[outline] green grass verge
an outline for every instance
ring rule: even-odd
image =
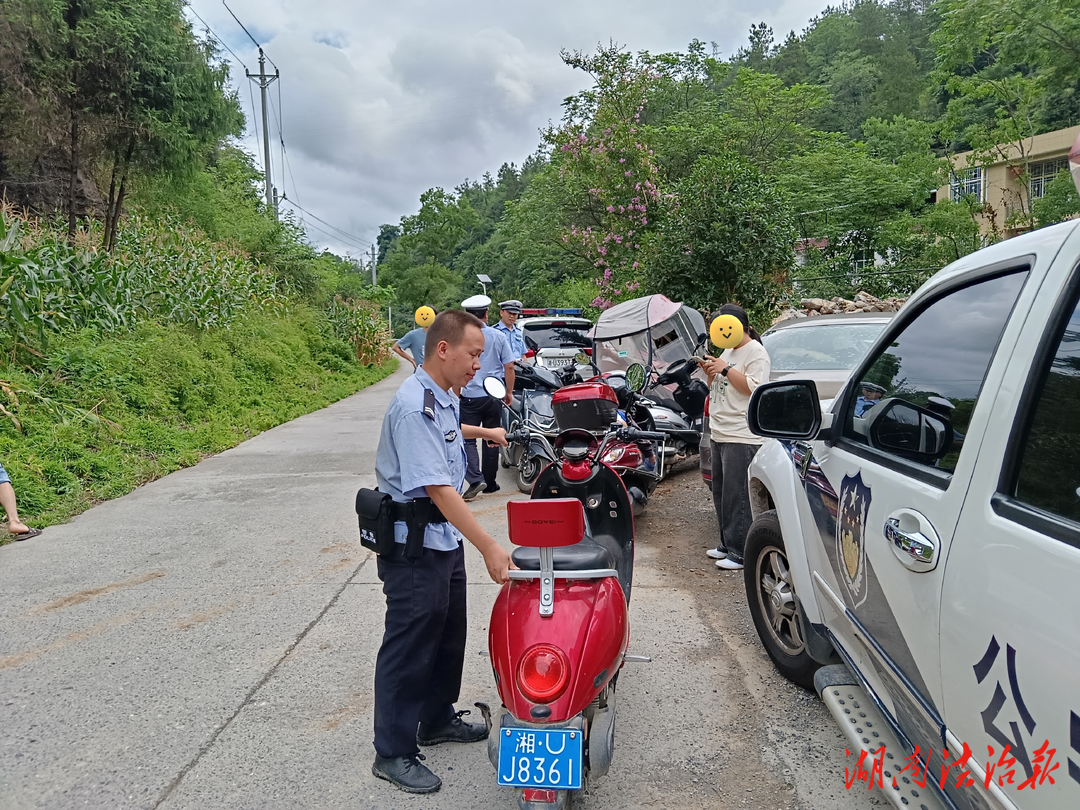
[[[291,306],[287,317],[253,313],[231,328],[204,332],[147,322],[122,335],[105,337],[92,330],[56,338],[34,371],[0,360],[0,377],[12,391],[0,398],[11,415],[0,414],[0,461],[13,479],[21,520],[37,527],[59,523],[101,501],[125,494],[141,485],[235,445],[260,432],[330,404],[389,375],[396,367],[396,359],[372,366],[359,366],[350,346],[334,337],[324,316],[305,306]],[[0,544],[7,541],[6,533],[0,531]]]

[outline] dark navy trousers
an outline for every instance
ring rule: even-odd
[[[404,556],[404,544],[398,544],[395,553],[377,558],[378,572],[386,599],[385,633],[375,666],[375,695],[374,748],[383,757],[407,756],[418,753],[416,738],[419,724],[435,728],[454,717],[454,703],[458,700],[462,678],[467,628],[464,550],[460,545],[456,551],[436,551],[425,548],[419,560],[411,561]]]
[[[496,486],[496,477],[499,467],[499,446],[489,446],[487,441],[472,439],[465,439],[465,446],[467,461],[466,479],[470,485],[484,481],[490,490]],[[490,397],[461,397],[461,424],[487,428],[500,427],[502,423],[502,403]],[[476,446],[478,441],[482,447],[478,454]]]

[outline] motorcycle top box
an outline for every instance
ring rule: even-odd
[[[564,431],[574,428],[583,429],[593,433],[605,433],[616,419],[618,408],[618,399],[611,387],[601,382],[587,382],[564,387],[555,392],[552,398],[552,405],[559,430]]]

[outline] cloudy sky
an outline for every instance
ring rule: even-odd
[[[716,44],[723,59],[745,43],[750,24],[765,20],[781,41],[791,29],[799,31],[827,4],[824,0],[697,1],[689,0],[547,0],[543,2],[392,0],[353,2],[338,0],[227,0],[231,9],[281,71],[280,83],[271,86],[271,153],[275,186],[311,214],[300,213],[312,242],[358,256],[373,239],[381,223],[395,223],[418,208],[418,195],[435,185],[450,189],[467,178],[478,179],[507,162],[519,163],[539,146],[539,128],[560,118],[562,98],[588,86],[584,75],[561,64],[560,48],[589,50],[613,40],[631,50],[680,51],[694,38]],[[207,24],[235,55],[225,53],[249,123],[244,145],[261,159],[261,141],[251,124],[259,120],[258,88],[245,78],[245,68],[258,73],[257,49],[220,0],[190,0],[189,16],[198,32]],[[282,166],[278,127],[284,139],[287,162]]]

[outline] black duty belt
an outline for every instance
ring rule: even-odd
[[[444,523],[448,522],[439,509],[429,498],[418,498],[406,503],[393,502],[392,513],[394,521],[402,521],[409,522],[418,515],[426,511],[424,523]]]

